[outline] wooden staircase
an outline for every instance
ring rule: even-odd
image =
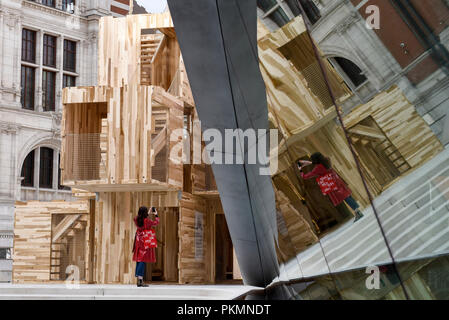
[[[168,128],[169,124],[168,119],[169,114],[167,109],[163,107],[153,107],[152,116],[154,127],[153,133],[151,137],[151,155],[152,175],[152,179],[154,179],[162,182],[166,182],[167,178],[166,176],[167,172],[168,160],[167,162],[168,156],[166,153],[168,149],[169,138],[168,135]]]
[[[355,126],[349,129],[349,133],[353,144],[359,157],[362,161],[362,167],[365,172],[378,192],[381,192],[384,188],[411,168],[406,160],[399,151],[385,135],[372,118],[368,117]]]
[[[146,35],[142,35],[141,38],[141,85],[151,85],[152,69],[152,65],[154,61],[156,55],[159,49],[163,45],[164,35],[162,34],[150,34]]]
[[[74,245],[73,240],[76,232],[86,229],[88,216],[86,215],[77,214],[75,215],[66,215],[58,224],[54,229],[52,233],[51,253],[50,260],[51,261],[50,268],[50,280],[65,280],[65,267],[70,264],[67,254],[70,246]]]

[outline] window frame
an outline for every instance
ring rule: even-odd
[[[5,261],[12,260],[12,248],[8,247],[1,247],[0,250],[0,252],[4,252],[5,253],[4,258],[0,253],[0,261]]]
[[[21,174],[22,179],[21,184],[22,187],[34,187],[35,160],[35,154],[36,156],[35,150],[31,150],[25,158],[22,165]],[[29,177],[30,179],[28,183],[26,177],[24,170],[26,169],[27,161],[30,161],[30,175]]]
[[[39,188],[46,189],[53,189],[53,181],[54,155],[55,150],[51,148],[47,147],[40,147],[40,153],[39,176]],[[45,176],[46,179],[44,179],[44,175],[48,172],[48,175]],[[43,182],[50,182],[47,184]],[[48,152],[48,154],[45,153]]]
[[[364,74],[362,69],[356,64],[351,60],[341,56],[335,56],[329,59],[331,63],[339,72],[345,81],[352,90],[356,90],[364,85],[369,81],[368,77]],[[359,75],[355,75],[351,72],[351,73],[346,72],[349,70],[346,68],[353,68],[355,67],[360,71]],[[361,77],[357,82],[354,82],[355,78],[352,76]],[[342,65],[340,62],[344,63],[346,65]],[[363,77],[363,82],[362,80]]]
[[[66,71],[72,72],[76,72],[77,64],[77,60],[76,62],[77,56],[77,42],[72,40],[64,39],[63,58],[63,70]],[[73,44],[73,48],[69,48],[69,44]],[[73,59],[69,61],[69,57]]]
[[[77,77],[73,75],[67,74],[63,74],[63,84],[62,88],[71,87],[75,87],[76,85],[76,83]],[[69,86],[67,80],[67,79],[71,79],[73,80],[73,84],[71,81]]]
[[[36,69],[37,68],[25,65],[21,65],[21,101],[22,109],[31,110],[35,110],[35,95],[36,83],[35,85],[36,79]],[[31,72],[31,80],[29,77],[28,71]]]
[[[55,111],[56,101],[56,72],[47,70],[43,70],[42,73],[42,107],[44,112],[48,112]],[[51,74],[53,78],[51,79],[47,79],[49,74]],[[47,82],[50,80],[51,82],[52,83]]]
[[[43,66],[47,66],[49,67],[56,68],[56,63],[57,57],[56,59],[57,49],[57,37],[48,34],[44,34],[43,39]],[[52,61],[49,61],[49,55],[50,51],[52,54]],[[52,39],[54,42],[51,44],[48,43],[49,39]]]
[[[32,63],[36,63],[36,46],[37,32],[26,28],[22,28],[22,38],[21,59],[22,61]]]
[[[56,8],[56,0],[42,0],[41,3],[41,4],[49,7]]]
[[[62,10],[66,12],[68,12],[68,10],[67,10],[69,5],[73,3],[74,8],[76,4],[76,1],[74,0],[62,0],[61,7],[62,5]]]

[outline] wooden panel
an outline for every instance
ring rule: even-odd
[[[173,23],[170,14],[166,12],[167,13],[142,15],[129,15],[122,18],[104,17],[100,19],[99,28],[99,44],[98,83],[101,86],[105,86],[118,87],[126,85],[136,85],[141,84],[141,72],[140,63],[141,49],[141,29],[163,29],[169,36],[173,36]]]
[[[110,283],[131,284],[135,283],[134,273],[135,271],[135,262],[132,261],[132,250],[135,232],[136,228],[133,220],[137,213],[140,206],[145,206],[149,207],[154,206],[159,208],[161,219],[161,226],[157,230],[157,238],[163,242],[171,251],[164,254],[160,251],[165,246],[161,244],[158,253],[158,260],[154,268],[167,268],[170,281],[176,280],[174,277],[176,270],[172,266],[166,267],[166,264],[172,262],[174,258],[172,253],[175,247],[171,241],[173,241],[173,224],[176,224],[176,217],[171,216],[162,218],[163,215],[173,214],[177,208],[169,209],[160,207],[168,207],[169,203],[158,202],[157,195],[151,192],[110,192],[106,193],[100,193],[99,200],[96,204],[95,219],[95,265],[94,278],[97,283],[106,284]],[[164,233],[164,224],[170,224],[167,228],[168,231]]]
[[[31,201],[24,203],[16,203],[15,212],[15,224],[14,228],[15,232],[13,262],[13,282],[45,282],[50,280],[52,229],[52,214],[58,215],[67,214],[77,215],[81,214],[85,215],[89,213],[88,201],[79,201],[73,202],[57,201],[47,202]]]
[[[281,214],[286,226],[288,233],[290,245],[293,246],[295,252],[297,253],[301,252],[309,246],[319,241],[315,233],[312,225],[310,225],[306,218],[296,209],[283,192],[278,190],[276,193],[276,199],[278,208]]]
[[[179,99],[169,94],[159,87],[143,86],[126,86],[107,90],[105,94],[106,103],[94,103],[97,90],[90,88],[77,88],[65,91],[63,142],[64,155],[62,165],[64,184],[92,191],[98,186],[98,190],[106,191],[103,185],[128,185],[121,190],[134,190],[128,188],[133,184],[147,185],[154,182],[152,171],[160,168],[154,168],[155,162],[154,158],[162,149],[165,141],[167,149],[164,154],[159,156],[159,162],[158,167],[166,166],[166,171],[162,177],[156,175],[160,182],[167,183],[173,188],[181,189],[183,179],[181,158],[182,154],[171,153],[172,148],[176,147],[179,141],[169,139],[172,132],[183,127],[184,103]],[[156,133],[161,122],[166,129],[165,140],[162,135],[158,141]],[[72,103],[71,99],[78,101],[80,96],[84,97],[88,103]],[[152,136],[157,140],[152,145]],[[168,190],[170,186],[164,186]]]
[[[181,201],[179,228],[179,282],[183,284],[192,283],[206,283],[210,281],[210,271],[208,271],[209,260],[209,256],[211,249],[211,231],[209,227],[211,222],[211,215],[207,213],[207,207],[206,200],[184,192]],[[195,259],[195,211],[203,213],[203,255],[201,259]]]

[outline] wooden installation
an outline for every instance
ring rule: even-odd
[[[91,268],[88,244],[90,240],[89,227],[89,220],[90,206],[89,201],[82,201],[72,202],[58,201],[48,202],[30,201],[26,203],[17,203],[15,213],[15,226],[13,266],[13,282],[17,283],[30,282],[43,282],[53,280],[62,280],[66,278],[65,274],[67,266],[73,265],[79,268],[80,280],[86,280],[86,276]]]
[[[126,185],[128,190],[180,190],[182,186],[182,168],[180,156],[172,153],[172,148],[179,141],[169,141],[173,131],[183,126],[183,102],[167,93],[159,87],[146,86],[119,88],[96,87],[84,88],[68,88],[64,90],[63,99],[64,103],[62,133],[63,140],[61,165],[63,184],[92,191],[112,191],[117,189],[117,185]]]
[[[63,93],[63,157],[61,163],[63,183],[76,188],[78,197],[87,198],[95,192],[95,215],[90,218],[95,227],[93,247],[93,271],[91,281],[97,283],[134,283],[134,264],[132,260],[132,247],[136,228],[133,220],[140,206],[157,207],[160,214],[160,223],[156,230],[159,246],[156,251],[157,263],[147,268],[147,278],[184,283],[215,283],[214,219],[216,214],[222,214],[221,204],[210,166],[199,164],[182,164],[182,155],[177,148],[183,139],[175,134],[185,127],[186,117],[192,123],[197,119],[191,90],[170,15],[165,13],[153,15],[136,15],[119,18],[106,17],[101,19],[99,38],[99,81],[96,87],[66,88]],[[186,128],[191,133],[192,126]]]

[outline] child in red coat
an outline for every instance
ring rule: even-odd
[[[335,207],[344,201],[354,210],[355,214],[355,222],[364,217],[359,208],[360,207],[356,200],[352,197],[352,193],[348,186],[344,182],[332,168],[331,169],[330,161],[320,153],[318,152],[312,155],[311,158],[312,162],[300,160],[298,163],[298,166],[301,173],[301,177],[304,179],[319,178],[324,176],[328,174],[332,174],[333,180],[335,184],[333,190],[327,193],[327,194]],[[302,171],[302,167],[312,164],[315,165],[314,169],[310,172],[305,175]]]
[[[134,241],[133,252],[133,261],[136,261],[136,269],[135,276],[138,278],[137,283],[137,287],[148,287],[143,282],[143,277],[145,273],[146,263],[155,263],[156,261],[155,247],[145,248],[144,235],[145,231],[151,230],[155,226],[159,224],[159,218],[156,209],[152,208],[152,213],[156,218],[153,220],[149,218],[148,207],[140,207],[137,215],[134,219],[137,228],[135,237]]]

